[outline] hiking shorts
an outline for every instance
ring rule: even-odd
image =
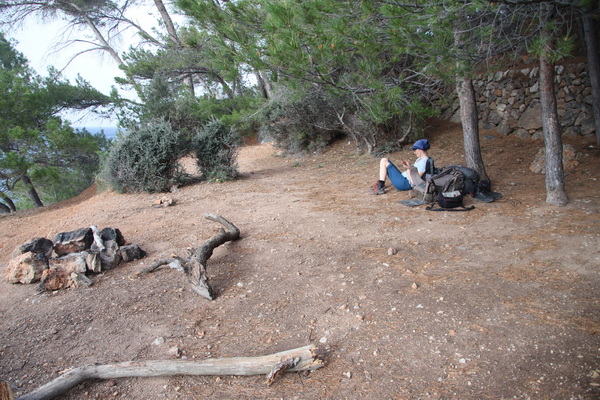
[[[402,191],[411,190],[412,186],[409,181],[398,169],[394,164],[390,161],[387,167],[387,173],[390,180],[393,185],[397,190]]]

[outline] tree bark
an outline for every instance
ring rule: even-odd
[[[173,46],[181,50],[184,49],[178,36],[177,31],[171,17],[166,8],[162,0],[154,0],[155,5],[160,13],[162,21],[165,25],[168,34]],[[195,95],[193,75],[189,73],[185,75],[183,80],[188,89],[193,97]]]
[[[563,147],[560,127],[558,117],[556,96],[554,84],[555,73],[554,70],[554,63],[549,60],[547,56],[552,53],[553,46],[551,37],[546,36],[544,52],[540,58],[540,94],[542,121],[546,155],[546,202],[549,204],[562,206],[568,203],[568,199],[565,191],[565,181],[563,165]]]
[[[583,23],[584,37],[588,62],[588,68],[591,85],[592,99],[592,110],[594,119],[596,143],[600,145],[600,47],[598,44],[598,25],[593,15],[586,13],[582,17]]]
[[[44,207],[44,205],[39,196],[33,184],[28,176],[28,175],[25,174],[21,176],[21,179],[27,188],[28,194],[28,196],[36,208],[37,207]]]
[[[202,361],[172,360],[165,361],[154,360],[101,365],[90,365],[73,369],[30,393],[17,398],[17,400],[48,400],[61,396],[71,389],[88,380],[95,379],[112,379],[130,377],[145,377],[191,375],[227,375],[231,376],[269,374],[281,361],[293,360],[293,366],[285,370],[292,372],[311,370],[316,370],[324,365],[324,356],[319,349],[312,345],[264,356],[209,359]]]
[[[2,199],[2,200],[8,208],[9,209],[8,212],[14,212],[16,211],[16,207],[14,203],[11,198],[6,195],[7,194],[2,191],[0,191],[0,199]]]
[[[478,122],[478,114],[475,90],[471,79],[467,77],[462,77],[457,82],[457,92],[460,105],[461,119],[463,130],[465,157],[466,162],[468,167],[474,170],[478,173],[481,180],[490,180],[486,172],[480,148]]]

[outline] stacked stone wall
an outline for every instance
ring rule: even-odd
[[[472,80],[476,91],[479,113],[480,129],[494,129],[505,135],[511,134],[523,139],[543,137],[542,128],[539,83],[539,66],[490,73],[477,76]],[[580,136],[595,135],[595,130],[592,112],[592,99],[589,75],[586,63],[571,63],[555,67],[555,79],[558,113],[563,135]],[[451,105],[441,109],[443,118],[460,123],[459,103],[454,90],[449,87],[444,95],[453,97]]]

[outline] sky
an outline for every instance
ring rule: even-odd
[[[94,87],[106,95],[110,94],[111,86],[115,85],[114,76],[124,76],[123,72],[119,70],[116,63],[109,55],[99,51],[87,53],[79,56],[69,64],[70,58],[79,51],[84,49],[83,45],[79,47],[71,46],[58,52],[54,48],[55,44],[59,41],[65,24],[60,20],[44,23],[31,18],[25,22],[22,28],[7,32],[6,36],[17,40],[16,49],[25,55],[29,61],[29,65],[41,76],[47,76],[47,66],[53,66],[59,70],[63,69],[63,76],[74,84],[78,73]],[[91,116],[77,115],[64,116],[71,121],[73,126],[113,127],[117,123],[109,119],[101,119]],[[156,19],[150,13],[150,9],[140,8],[136,14],[136,19],[142,19],[143,25],[153,24]],[[120,48],[120,52],[127,49],[134,42],[133,38],[125,38]]]

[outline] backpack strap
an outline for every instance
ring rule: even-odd
[[[462,208],[433,208],[433,205],[429,206],[428,205],[425,209],[429,211],[438,211],[457,212],[461,212],[470,211],[476,208],[475,207],[475,206],[466,207],[462,206]]]

